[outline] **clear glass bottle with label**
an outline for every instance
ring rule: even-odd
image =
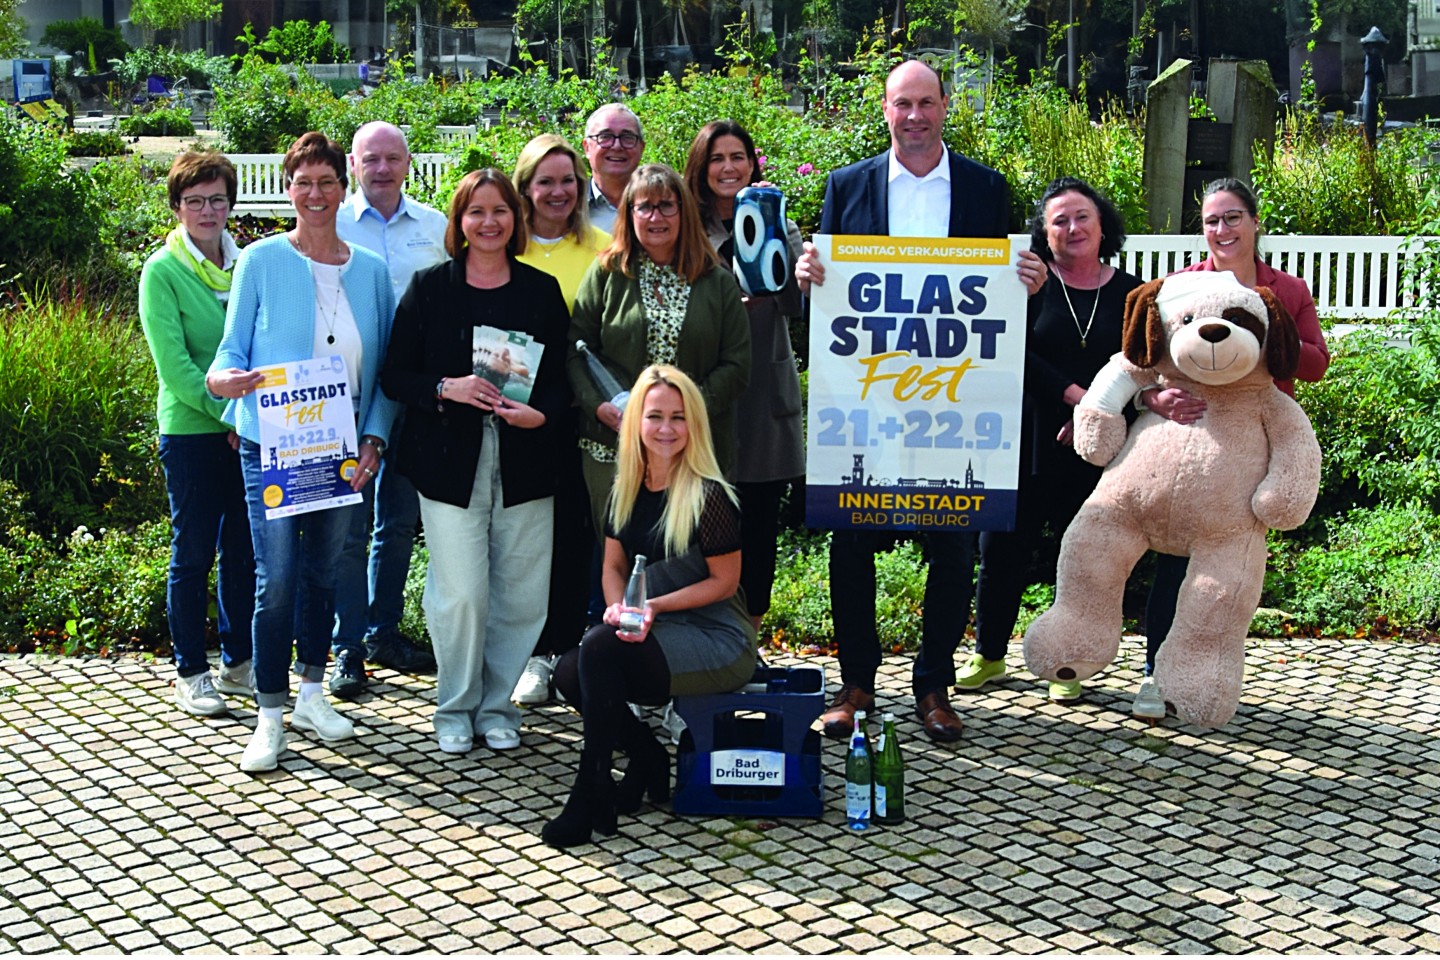
[[[845,796],[847,823],[850,829],[860,832],[869,828],[873,801],[872,794],[872,767],[870,749],[864,729],[865,711],[856,711],[854,718],[854,727],[846,759]]]

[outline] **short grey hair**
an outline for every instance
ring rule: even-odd
[[[597,118],[607,113],[613,112],[623,114],[633,121],[637,133],[643,138],[643,128],[639,118],[632,109],[623,103],[611,102],[596,109],[587,120],[585,131],[586,137],[593,136]]]

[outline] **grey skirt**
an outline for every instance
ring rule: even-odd
[[[660,645],[671,674],[670,691],[672,695],[692,695],[718,693],[737,689],[751,679],[755,664],[755,633],[738,590],[736,596],[698,608],[658,614],[650,631]],[[685,554],[648,564],[646,568],[647,592],[653,595],[662,595],[699,582],[708,576],[708,566],[698,547],[693,545]]]

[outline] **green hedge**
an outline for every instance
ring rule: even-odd
[[[158,106],[121,118],[118,125],[121,134],[128,136],[192,136],[196,132],[191,117],[191,112],[188,108]]]

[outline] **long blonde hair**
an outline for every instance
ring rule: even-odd
[[[708,480],[717,483],[732,502],[739,505],[734,489],[724,480],[715,456],[705,402],[693,380],[677,368],[669,365],[652,365],[642,371],[632,389],[622,416],[615,481],[611,491],[609,510],[611,525],[617,531],[623,529],[631,517],[637,497],[644,484],[647,456],[641,437],[644,402],[651,388],[668,385],[679,392],[685,412],[688,440],[670,475],[664,509],[659,523],[668,555],[675,556],[687,550],[701,518],[705,502],[704,482]]]

